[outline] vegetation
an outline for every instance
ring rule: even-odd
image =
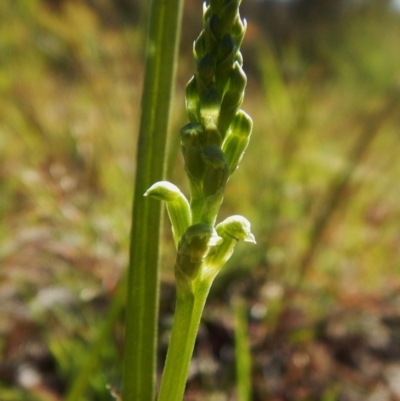
[[[236,377],[232,339],[236,337],[245,362],[248,345],[252,356],[251,391],[255,400],[331,400],[364,399],[372,394],[394,395],[397,359],[394,344],[398,327],[399,250],[399,195],[398,88],[400,57],[395,39],[400,35],[399,15],[370,3],[342,12],[332,26],[320,24],[311,44],[306,33],[285,37],[269,34],[251,17],[253,5],[248,2],[248,30],[242,46],[248,82],[244,108],[251,111],[255,129],[246,156],[230,180],[218,222],[233,214],[242,213],[250,220],[258,245],[239,246],[213,284],[197,343],[187,389],[187,400],[228,399],[240,381],[238,393],[243,399],[250,392],[248,378]],[[0,395],[4,401],[63,400],[90,364],[87,387],[79,400],[108,400],[121,391],[123,319],[121,308],[125,294],[117,285],[128,263],[130,218],[143,70],[144,48],[143,19],[127,19],[113,6],[96,6],[84,1],[7,0],[0,2],[0,181]],[[181,158],[177,154],[180,128],[187,122],[181,107],[184,87],[193,70],[192,54],[183,47],[179,67],[177,100],[172,123],[168,178],[187,193]],[[162,253],[163,263],[159,329],[159,360],[163,362],[174,302],[172,282],[175,251],[172,235],[165,229]],[[189,22],[199,18],[199,5],[187,1],[183,37],[191,43]],[[235,315],[230,304],[238,297],[242,300]],[[249,374],[245,363],[240,371]],[[111,334],[101,338],[109,327]],[[367,369],[376,365],[379,372]]]

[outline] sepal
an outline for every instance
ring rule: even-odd
[[[251,232],[251,226],[249,221],[241,215],[235,215],[226,219],[215,227],[218,234],[224,241],[216,248],[215,252],[209,255],[206,260],[206,264],[215,275],[231,257],[236,244],[239,240],[243,240],[246,242],[256,243],[254,235]]]
[[[225,154],[229,167],[230,175],[236,170],[248,146],[253,125],[252,118],[242,110],[239,110],[231,124],[226,137],[222,145],[222,149]]]
[[[225,155],[219,147],[211,146],[212,147],[205,148],[202,156],[206,166],[206,172],[203,181],[204,202],[201,217],[201,221],[210,224],[214,224],[218,212],[223,200],[224,191],[229,175],[229,167]]]
[[[247,78],[244,72],[239,63],[235,62],[234,66],[229,78],[229,88],[222,99],[221,108],[219,115],[218,122],[218,127],[222,135],[224,136],[241,105],[244,97],[244,90],[247,82]]]
[[[177,186],[167,181],[161,181],[154,184],[145,192],[144,196],[149,196],[162,201],[165,201],[168,214],[170,219],[175,245],[177,246],[180,238],[190,225],[191,223],[191,214],[189,204],[186,198]]]
[[[186,86],[185,93],[185,97],[186,109],[189,119],[193,123],[198,123],[200,120],[200,113],[199,96],[197,88],[197,81],[194,75],[189,81]]]
[[[218,118],[219,118],[221,103],[221,99],[216,90],[215,87],[212,87],[201,94],[200,101],[200,112],[203,125],[207,128],[209,126],[213,126],[217,125]],[[200,88],[202,81],[198,83],[199,92],[201,92]]]
[[[206,167],[202,156],[203,148],[202,140],[203,134],[203,126],[197,123],[188,123],[180,130],[181,140],[181,148],[185,163],[185,169],[188,177],[191,190],[195,192],[191,195],[200,195],[196,192],[201,191],[202,182],[206,169]]]
[[[222,222],[216,226],[217,233],[224,239],[229,237],[237,241],[242,240],[246,242],[256,243],[254,235],[251,232],[251,225],[249,221],[245,217],[238,215],[234,215],[229,217]]]

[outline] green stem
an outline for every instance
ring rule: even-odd
[[[137,150],[137,163],[132,224],[128,278],[128,291],[126,312],[125,343],[123,369],[122,397],[124,401],[150,401],[154,399],[159,284],[158,269],[160,234],[161,206],[158,201],[142,198],[145,191],[155,182],[163,178],[165,173],[166,133],[168,128],[171,102],[171,94],[174,86],[177,55],[181,22],[182,6],[183,0],[153,0],[151,10],[146,56],[146,70],[142,102],[142,113]]]
[[[203,195],[201,194],[202,195],[196,197],[192,197],[190,204],[192,219],[192,224],[196,224],[200,222],[201,222],[201,218],[205,199]]]
[[[180,291],[178,286],[176,305],[171,337],[164,369],[158,399],[158,401],[182,401],[191,359],[200,322],[205,303],[211,286],[212,280],[206,280],[194,280],[194,293]]]

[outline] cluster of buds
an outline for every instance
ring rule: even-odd
[[[247,79],[242,67],[242,56],[239,50],[246,30],[246,23],[239,17],[239,8],[240,0],[210,0],[209,4],[204,4],[203,15],[203,29],[194,44],[194,55],[198,70],[186,86],[186,108],[190,122],[181,129],[182,150],[191,193],[191,206],[194,222],[214,223],[221,204],[226,183],[230,175],[235,171],[248,144],[252,128],[252,119],[240,109],[242,103]]]
[[[190,191],[190,203],[174,184],[163,182],[155,184],[145,193],[167,202],[167,208],[171,221],[178,254],[175,269],[177,281],[187,285],[197,277],[203,265],[222,266],[232,253],[233,245],[240,238],[254,243],[254,237],[250,232],[250,226],[247,220],[240,216],[233,216],[214,228],[218,212],[222,202],[226,184],[231,174],[236,170],[247,147],[252,128],[252,120],[241,108],[247,79],[242,67],[243,63],[240,47],[246,30],[246,22],[240,18],[239,11],[240,0],[209,0],[203,7],[203,29],[194,44],[194,55],[197,67],[196,72],[187,84],[185,93],[187,114],[190,122],[181,129],[181,145]]]

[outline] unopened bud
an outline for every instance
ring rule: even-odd
[[[215,195],[219,190],[224,189],[228,178],[228,166],[226,158],[224,154],[220,148],[216,146],[212,146],[204,149],[202,156],[204,161],[206,165],[206,172],[204,176],[203,183],[203,189],[205,196]]]
[[[218,272],[231,256],[237,241],[242,240],[248,242],[255,243],[255,238],[251,231],[251,225],[247,219],[239,215],[235,215],[228,218],[216,226],[217,234],[223,238],[223,242],[217,247],[214,253],[210,254],[207,258],[206,263],[210,270],[210,274],[216,275]]]
[[[219,43],[218,54],[218,59],[216,68],[215,73],[215,79],[217,90],[219,94],[223,94],[232,71],[232,65],[234,65],[237,49],[234,41],[232,37],[228,34],[221,39]]]
[[[233,120],[230,126],[228,135],[226,137],[223,143],[222,148],[228,162],[229,166],[230,175],[236,170],[248,145],[253,125],[252,120],[243,110],[239,110]]]
[[[203,148],[202,142],[203,128],[200,124],[194,123],[188,123],[181,130],[181,148],[185,163],[185,169],[191,186],[191,190],[201,190],[201,185],[205,172],[205,164],[202,156]]]
[[[240,107],[243,101],[244,95],[244,91],[246,84],[247,80],[246,76],[243,71],[239,64],[235,62],[234,68],[230,74],[229,89],[224,96],[221,104],[221,108],[218,121],[218,127],[222,135],[225,136],[227,130]]]
[[[197,78],[201,80],[205,88],[209,88],[212,86],[214,78],[215,68],[215,64],[213,59],[209,53],[207,54],[201,58],[197,64],[197,72],[198,70]]]
[[[218,118],[221,104],[221,100],[215,88],[211,88],[202,95],[200,99],[200,112],[204,126],[206,127],[210,125],[217,125]]]
[[[222,25],[221,21],[216,14],[213,14],[210,19],[209,21],[209,25],[212,32],[215,38],[220,39],[222,34]]]
[[[254,235],[251,232],[251,225],[249,221],[244,217],[239,215],[235,215],[229,217],[219,224],[217,225],[216,229],[219,235],[223,238],[230,237],[237,241],[242,240],[246,242],[256,243]]]
[[[189,119],[192,123],[196,123],[200,121],[200,104],[198,92],[197,87],[196,78],[193,76],[188,83],[186,87],[185,93],[185,97],[186,109]]]
[[[225,186],[229,176],[229,167],[224,154],[220,148],[215,146],[204,149],[203,155],[203,159],[206,165],[206,172],[203,181],[203,191],[205,198],[201,216],[201,221],[210,224],[214,224],[218,212],[223,200]]]
[[[234,23],[230,32],[234,39],[238,47],[238,49],[241,45],[245,34],[247,29],[247,21],[245,20],[241,21],[240,18],[237,18]]]
[[[204,23],[209,19],[213,12],[210,5],[209,7],[206,2],[203,2],[203,19]],[[216,0],[219,1],[221,0]]]
[[[218,39],[213,32],[211,27],[210,24],[212,17],[211,15],[211,18],[206,21],[204,28],[205,37],[205,41],[207,49],[211,54],[215,54],[218,46]]]
[[[161,181],[154,184],[145,192],[144,196],[149,196],[162,201],[165,201],[168,214],[170,219],[175,245],[178,245],[178,241],[189,226],[191,221],[190,210],[189,204],[186,198],[177,186],[167,181]]]
[[[232,92],[233,91],[243,92],[245,88],[247,83],[247,79],[246,75],[243,70],[239,64],[235,62],[229,79],[229,88]]]
[[[210,248],[216,246],[222,242],[222,238],[219,237],[213,226],[204,223],[200,223],[189,227],[182,236],[179,242],[177,257],[175,265],[175,274],[177,282],[177,286],[185,290],[191,290],[191,282],[196,278],[203,263],[210,251]]]
[[[209,0],[209,7],[212,12],[219,15],[222,11],[224,2],[220,0]]]
[[[235,20],[239,18],[238,13],[239,5],[241,1],[239,0],[231,0],[226,2],[225,3],[225,4],[222,11],[221,21],[222,19],[223,31],[225,32],[229,32],[232,28],[233,23],[234,25]]]
[[[221,62],[225,60],[228,57],[232,55],[232,52],[234,52],[236,48],[235,42],[230,34],[226,34],[219,42],[218,51],[218,61]],[[230,63],[230,67],[232,66],[233,62],[232,60]],[[233,56],[232,59],[233,61]]]
[[[243,57],[240,51],[239,50],[236,54],[235,58],[235,62],[239,64],[241,66],[243,66]]]
[[[195,41],[193,45],[193,51],[196,61],[201,59],[207,53],[207,49],[206,45],[205,34],[203,30]]]

